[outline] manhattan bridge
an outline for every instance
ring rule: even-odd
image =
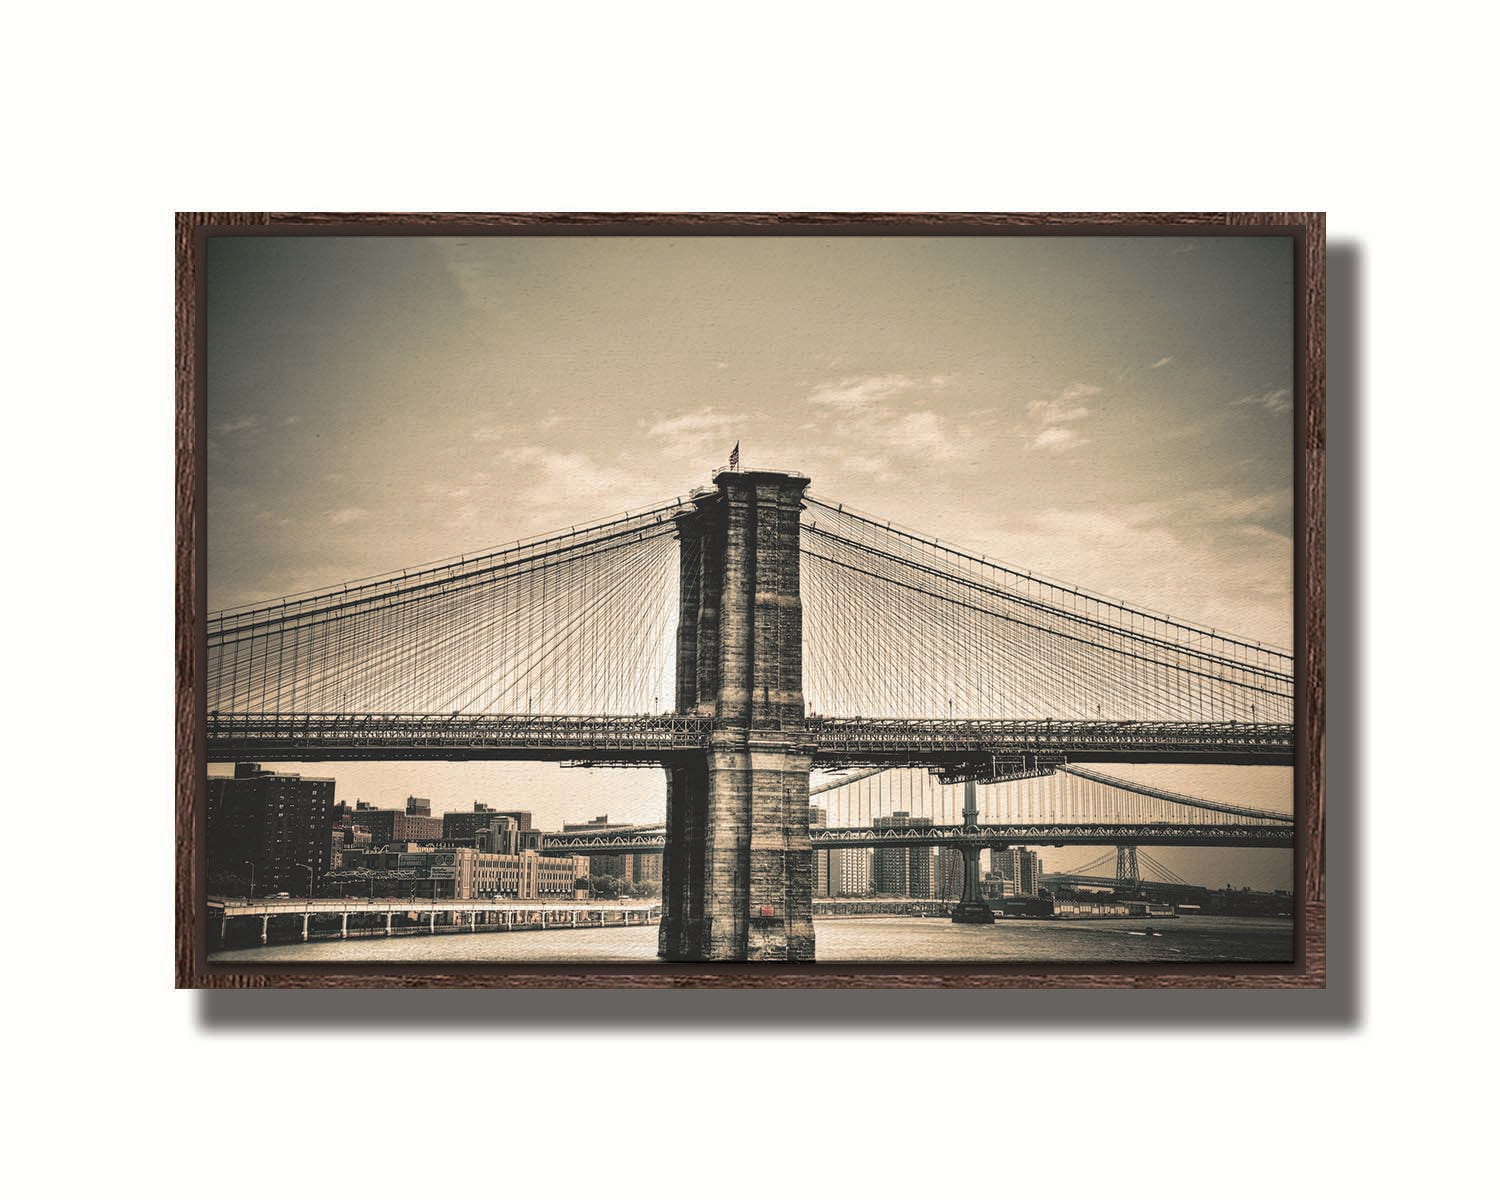
[[[658,766],[668,777],[664,825],[548,836],[543,849],[582,854],[659,848],[664,856],[659,955],[669,960],[812,960],[814,850],[873,845],[951,846],[963,855],[964,891],[955,920],[991,920],[978,892],[980,850],[1026,843],[1111,845],[1133,865],[1137,846],[1292,846],[1290,816],[1165,792],[1099,772],[1097,764],[1293,764],[1293,658],[1288,652],[1137,608],[982,558],[807,493],[808,477],[775,470],[724,470],[690,497],[502,548],[209,615],[207,626],[207,741],[209,761],[540,760],[583,766]],[[890,791],[868,780],[906,778],[906,826],[890,821]],[[823,792],[829,824],[809,827],[809,797]],[[811,771],[842,773],[815,790]]]

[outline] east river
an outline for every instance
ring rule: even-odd
[[[943,918],[885,917],[819,919],[815,923],[818,962],[824,963],[923,962],[1111,963],[1290,962],[1293,956],[1293,921],[1287,918],[1194,916],[1172,919],[1061,920],[1009,918],[990,926],[956,925]],[[656,962],[657,928],[652,925],[585,929],[368,937],[230,949],[211,954],[210,962],[243,964],[336,962],[345,963],[639,963]]]

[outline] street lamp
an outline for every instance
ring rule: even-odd
[[[253,899],[254,889],[254,885],[255,865],[253,861],[247,860],[243,860],[244,865],[250,866],[250,875],[249,894],[248,898]]]
[[[308,870],[309,874],[309,883],[308,900],[313,899],[314,889],[314,870],[309,864],[297,863],[297,867]]]

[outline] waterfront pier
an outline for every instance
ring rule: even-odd
[[[661,906],[658,902],[576,901],[572,902],[381,899],[210,899],[208,905],[210,939],[220,948],[236,943],[266,945],[273,941],[301,941],[394,936],[598,928],[655,924],[660,920]]]

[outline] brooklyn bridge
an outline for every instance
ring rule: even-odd
[[[550,837],[545,848],[582,854],[658,848],[664,857],[659,954],[669,960],[812,960],[814,851],[871,844],[951,846],[964,858],[964,895],[954,919],[988,919],[978,888],[981,849],[1017,844],[1161,845],[1291,846],[1288,816],[1154,789],[1097,770],[1107,764],[1291,765],[1294,757],[1292,656],[1287,652],[1047,580],[809,494],[807,476],[776,470],[720,470],[711,486],[665,504],[496,549],[210,615],[207,625],[207,748],[210,761],[541,760],[575,765],[663,767],[668,782],[664,824]],[[858,798],[860,781],[892,769],[918,769],[962,799],[903,826],[875,822]],[[828,826],[809,826],[809,799],[820,791],[842,797]],[[832,782],[814,790],[812,771],[833,772]]]

